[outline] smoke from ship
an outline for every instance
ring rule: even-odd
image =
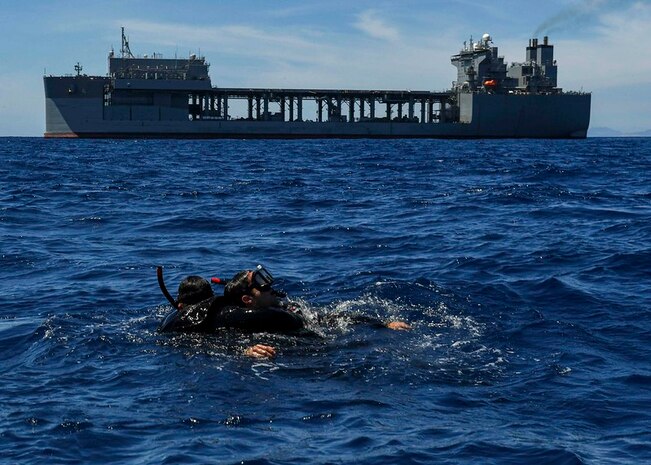
[[[536,37],[558,31],[562,31],[582,25],[599,14],[612,10],[622,9],[629,5],[636,3],[634,0],[581,0],[565,8],[559,12],[543,21],[536,29],[531,37]]]

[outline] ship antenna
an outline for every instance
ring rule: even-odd
[[[122,39],[121,56],[123,58],[127,57],[128,58],[134,58],[134,56],[130,50],[128,39],[125,34],[124,29],[124,27],[121,28],[122,35]]]
[[[77,63],[74,67],[75,71],[77,72],[77,76],[80,76],[80,74],[83,69],[83,68],[78,61]]]

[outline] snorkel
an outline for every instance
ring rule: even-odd
[[[164,282],[163,273],[163,267],[158,265],[157,270],[157,277],[159,286],[163,294],[173,307],[177,310],[179,310],[179,306],[178,304],[168,291]]]

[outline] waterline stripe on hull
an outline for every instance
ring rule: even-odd
[[[262,134],[238,133],[152,133],[45,133],[43,137],[54,139],[60,138],[65,139],[81,138],[96,139],[219,139],[510,139],[514,138],[529,139],[548,138],[559,139],[585,139],[587,134],[549,137],[550,136],[532,137],[505,136],[475,135],[392,135],[388,134],[372,135],[341,134],[337,135],[331,134],[282,134],[274,133]]]

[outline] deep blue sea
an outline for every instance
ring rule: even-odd
[[[634,464],[651,462],[651,139],[416,141],[265,141],[47,140],[39,138],[0,138],[0,462],[10,464],[338,464]],[[263,335],[173,335],[156,333],[158,324],[171,308],[156,285],[156,265],[164,265],[166,282],[172,293],[186,274],[227,277],[262,262],[285,290],[312,313],[337,314],[339,325],[318,329],[320,338]],[[404,332],[347,323],[347,313],[410,321],[414,329]],[[268,343],[279,351],[273,360],[249,359],[234,348],[251,343]]]

